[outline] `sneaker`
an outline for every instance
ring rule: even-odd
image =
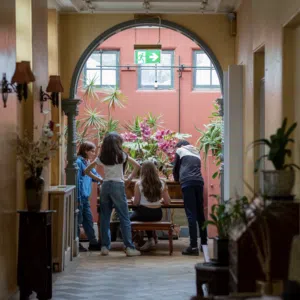
[[[102,247],[101,250],[101,255],[103,256],[107,256],[109,253],[109,249],[106,247]]]
[[[126,250],[126,254],[128,257],[139,256],[141,255],[141,252],[134,248],[131,248],[127,247]]]
[[[152,238],[148,240],[147,240],[145,244],[139,249],[142,251],[146,251],[155,246],[155,242],[153,238]]]
[[[95,244],[89,244],[88,250],[91,251],[100,251],[101,249],[101,244],[99,243]]]
[[[79,245],[79,252],[87,252],[88,251],[80,242]]]
[[[190,245],[189,247],[185,249],[182,251],[182,255],[198,256],[199,256],[199,251],[198,247],[196,247],[192,248]]]

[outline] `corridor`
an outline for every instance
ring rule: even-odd
[[[107,257],[100,256],[99,252],[93,252],[81,253],[79,257],[69,265],[65,272],[58,274],[54,274],[53,300],[90,300],[94,299],[105,300],[150,300],[154,299],[175,300],[189,300],[192,296],[196,295],[196,279],[194,267],[196,263],[203,262],[203,256],[195,257],[187,257],[181,255],[181,250],[188,245],[188,239],[182,238],[174,242],[174,252],[172,256],[168,256],[168,241],[159,241],[156,251],[150,252],[139,257],[128,258],[122,251],[123,243],[117,242],[112,244],[113,249]],[[32,294],[31,300],[36,299]],[[17,295],[12,300],[17,299]]]

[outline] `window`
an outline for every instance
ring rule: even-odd
[[[173,72],[174,56],[174,51],[162,51],[161,56],[161,64],[141,64],[138,70],[138,88],[143,89],[172,89],[174,86],[174,76]],[[157,88],[156,86],[157,83]]]
[[[95,81],[95,86],[98,87],[119,86],[119,51],[115,51],[97,50],[91,54],[86,63],[85,68],[85,85],[93,80]]]
[[[204,52],[204,51],[199,50],[201,51],[194,51],[193,56],[193,87],[196,88],[202,88],[215,89],[220,88],[220,85],[218,76],[214,67],[214,66],[209,58]]]

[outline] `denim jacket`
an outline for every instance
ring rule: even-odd
[[[82,199],[87,198],[91,195],[92,187],[92,182],[97,182],[87,175],[83,174],[85,170],[88,165],[87,161],[82,157],[78,155],[76,162],[78,167],[77,176],[77,189],[78,187],[77,196],[77,202],[81,202]],[[92,169],[92,173],[96,176],[102,179],[102,178],[97,172],[95,169]]]

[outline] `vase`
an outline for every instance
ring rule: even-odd
[[[278,198],[283,197],[283,198],[291,196],[295,181],[295,173],[293,169],[287,169],[285,170],[263,170],[264,190],[264,194],[269,197],[274,197]]]
[[[41,177],[42,169],[43,168],[38,168],[36,169],[36,173],[35,175],[28,178],[25,182],[26,197],[27,203],[27,207],[28,211],[33,211],[37,212],[40,211],[44,193],[45,183],[44,179]]]

